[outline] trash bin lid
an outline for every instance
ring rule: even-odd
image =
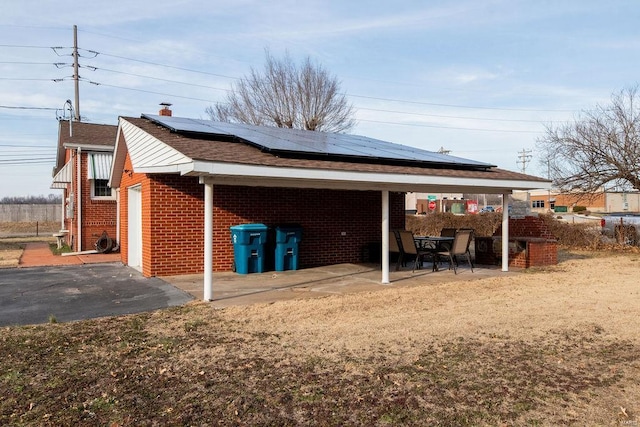
[[[266,225],[258,223],[251,223],[249,224],[241,224],[232,226],[229,228],[233,231],[241,231],[250,232],[255,231],[259,232],[268,230],[268,227]]]

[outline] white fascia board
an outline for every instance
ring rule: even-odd
[[[89,151],[102,152],[113,152],[115,148],[114,146],[100,145],[83,144],[71,143],[65,143],[63,148],[70,149],[75,149],[79,148],[83,150]]]
[[[176,164],[153,166],[149,166],[139,167],[135,169],[135,173],[145,173],[168,174],[177,174],[191,176],[200,174],[193,174],[193,163],[189,163]]]
[[[544,183],[537,181],[511,180],[501,180],[440,176],[423,176],[419,175],[375,173],[298,168],[281,168],[252,165],[193,161],[193,171],[184,171],[183,174],[190,175],[205,176],[210,175],[214,182],[221,184],[304,187],[316,187],[373,190],[384,190],[405,192],[412,191],[420,191],[463,192],[478,191],[490,193],[498,193],[515,189],[530,189],[544,187]]]

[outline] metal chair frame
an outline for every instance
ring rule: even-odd
[[[412,255],[414,258],[414,266],[412,271],[415,272],[415,270],[421,268],[422,261],[424,256],[431,255],[434,253],[432,251],[426,250],[419,248],[417,244],[411,231],[398,230],[399,241],[402,247],[404,254],[408,255]]]
[[[438,251],[436,255],[439,261],[440,256],[447,257],[449,262],[449,270],[453,265],[454,273],[457,274],[457,256],[466,256],[472,272],[473,272],[473,265],[471,259],[469,247],[473,236],[473,229],[461,229],[456,232],[453,243],[450,249],[445,251]]]

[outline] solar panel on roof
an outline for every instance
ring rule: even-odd
[[[292,153],[300,155],[318,155],[355,158],[377,159],[445,165],[487,168],[494,167],[489,164],[375,139],[356,135],[331,133],[221,122],[207,120],[155,115],[143,115],[143,117],[153,121],[177,133],[239,138],[264,150],[277,153]]]

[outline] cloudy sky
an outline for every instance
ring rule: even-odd
[[[229,88],[252,68],[261,70],[267,48],[276,58],[288,53],[296,62],[308,56],[341,80],[343,90],[356,110],[357,125],[353,133],[430,150],[449,149],[452,155],[491,163],[508,170],[521,170],[520,154],[531,156],[525,172],[542,176],[547,174],[535,146],[545,127],[577,118],[580,112],[608,102],[612,93],[637,84],[640,77],[640,4],[633,0],[477,0],[441,1],[249,0],[201,1],[179,0],[78,1],[4,0],[0,24],[0,197],[57,193],[49,189],[57,138],[57,116],[62,115],[66,99],[75,100],[72,63],[73,26],[77,24],[80,61],[80,113],[85,122],[116,124],[118,116],[139,116],[143,113],[157,113],[160,102],[170,102],[175,116],[206,118],[205,108],[224,99]]]

